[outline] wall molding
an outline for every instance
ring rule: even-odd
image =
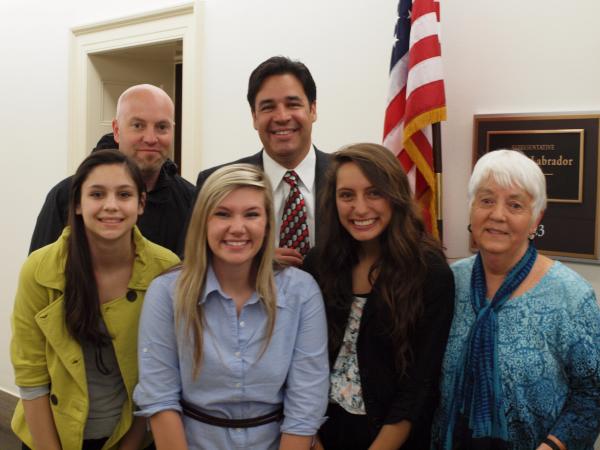
[[[71,30],[75,36],[99,32],[146,22],[158,20],[190,14],[194,12],[194,2],[187,2],[175,6],[142,13],[134,14],[113,20],[102,21],[74,27]]]

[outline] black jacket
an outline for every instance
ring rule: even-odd
[[[193,185],[178,175],[176,165],[168,159],[163,165],[157,182],[153,190],[147,194],[147,199],[143,215],[139,217],[137,224],[144,236],[153,242],[176,252],[187,216],[193,200],[195,189]],[[55,241],[60,235],[67,222],[69,189],[72,176],[60,182],[51,189],[38,216],[32,238],[29,253]]]
[[[403,450],[423,450],[429,448],[431,422],[439,397],[439,384],[440,370],[453,313],[454,301],[454,279],[448,264],[441,256],[428,256],[428,271],[423,292],[424,310],[411,335],[412,361],[403,377],[394,367],[394,346],[386,330],[390,315],[389,310],[377,294],[377,284],[369,295],[362,314],[357,343],[357,355],[361,384],[371,439],[375,438],[382,426],[408,420],[412,423],[412,430],[408,441],[402,446]],[[325,298],[328,324],[335,323],[344,329],[348,320],[349,309],[345,312],[332,309]],[[303,268],[315,276],[318,282],[316,253],[314,249],[307,257]],[[339,348],[330,351],[330,363],[332,368],[339,352]],[[351,286],[351,273],[338,274]]]

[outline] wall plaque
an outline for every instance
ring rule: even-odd
[[[538,164],[546,177],[548,202],[536,239],[536,247],[545,254],[588,262],[599,259],[598,244],[598,226],[600,209],[598,205],[599,167],[598,148],[600,128],[600,114],[536,114],[532,115],[475,115],[474,120],[474,136],[473,165],[483,153],[503,148],[519,150]]]

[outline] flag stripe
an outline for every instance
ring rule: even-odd
[[[407,172],[411,170],[414,165],[414,164],[407,152],[403,149],[397,157],[405,171]]]
[[[408,139],[405,143],[405,148],[411,158],[417,167],[417,168],[427,182],[430,187],[435,187],[435,177],[431,166],[428,164],[420,150],[412,140],[413,139]]]
[[[396,155],[399,155],[403,150],[402,136],[403,134],[403,125],[404,124],[400,123],[390,131],[385,137],[382,144],[386,147]]]
[[[435,17],[436,10],[438,9],[433,1],[413,1],[412,9],[411,14],[412,27],[411,32],[414,32],[415,23],[420,19],[432,13],[434,13],[435,27],[431,27],[437,31],[438,25],[437,17]],[[429,18],[425,20],[430,20]]]
[[[388,90],[388,103],[390,103],[400,92],[406,85],[408,71],[409,53],[407,52],[393,67],[390,73],[390,86]]]
[[[412,21],[409,40],[409,48],[413,46],[418,41],[432,35],[438,36],[438,28],[439,28],[436,14],[433,10],[419,17],[411,16]]]
[[[405,113],[406,101],[406,89],[402,89],[398,95],[392,100],[388,106],[385,117],[384,122],[384,136],[388,134],[403,118]]]
[[[407,99],[406,107],[406,111],[404,119],[404,138],[405,140],[413,134],[417,130],[429,123],[434,123],[446,119],[446,111],[445,107],[437,109],[436,106],[445,101],[444,94],[439,92],[439,85],[444,83],[440,80],[425,86],[424,86],[412,96]]]
[[[422,197],[425,192],[429,189],[429,186],[424,178],[420,172],[417,172],[417,176],[415,182],[415,196],[418,198]]]
[[[428,59],[437,57],[441,59],[441,48],[437,36],[433,35],[424,38],[414,44],[409,51],[409,69],[413,69],[418,64]]]
[[[436,81],[441,81],[443,78],[441,57],[433,57],[435,58],[430,58],[419,63],[412,67],[410,72],[412,76],[407,81],[407,98],[417,89],[423,86]]]
[[[422,132],[421,129],[413,134],[411,138],[415,144],[419,149],[425,160],[430,167],[433,168],[433,151],[432,147],[430,143]]]

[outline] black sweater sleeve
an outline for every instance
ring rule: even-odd
[[[384,423],[396,423],[402,420],[410,420],[414,425],[423,426],[428,428],[439,398],[439,381],[441,367],[453,314],[454,304],[454,281],[452,272],[443,258],[430,258],[428,274],[424,286],[424,310],[416,325],[411,339],[412,343],[412,363],[408,368],[398,391],[396,392]]]
[[[66,224],[68,211],[68,199],[71,177],[68,177],[53,187],[48,193],[43,206],[38,216],[30,244],[29,253],[34,251],[57,240]]]

